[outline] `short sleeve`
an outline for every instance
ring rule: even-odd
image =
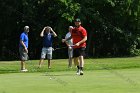
[[[82,34],[84,37],[87,36],[87,32],[83,27],[82,32]]]
[[[69,38],[71,36],[68,32],[65,37],[65,39]]]
[[[24,34],[21,34],[20,39],[21,40],[23,41],[24,39]]]

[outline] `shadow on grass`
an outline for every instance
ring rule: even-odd
[[[18,73],[18,71],[16,70],[4,69],[5,70],[0,70],[0,74],[13,73]]]
[[[75,76],[75,74],[50,74],[46,73],[46,74],[42,76],[49,76],[47,77],[56,76]]]

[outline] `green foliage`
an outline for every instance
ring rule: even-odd
[[[54,47],[58,46],[61,47],[66,45],[61,44],[61,40],[67,32],[69,25],[74,25],[73,22],[74,18],[78,17],[82,19],[82,24],[86,29],[88,31],[87,52],[89,55],[93,55],[98,57],[105,56],[120,56],[139,55],[140,44],[138,39],[140,38],[140,0],[11,0],[0,0],[0,9],[1,13],[0,18],[0,40],[1,44],[0,45],[1,59],[7,59],[5,58],[13,59],[17,59],[18,52],[17,47],[18,49],[19,37],[20,33],[22,32],[25,25],[29,25],[31,27],[29,36],[30,40],[30,46],[29,44],[30,54],[31,58],[38,59],[40,55],[40,50],[42,46],[41,38],[39,36],[40,32],[44,26],[49,25],[55,30],[58,35],[54,42]],[[60,57],[66,58],[65,52],[59,52],[63,55],[59,56],[58,57],[58,53],[54,54],[54,58],[62,58]],[[94,53],[92,52],[94,49]]]
[[[71,22],[74,20],[74,17],[79,10],[80,10],[80,6],[79,3],[75,3],[71,1],[73,0],[66,0],[62,3],[64,3],[66,7],[66,9],[60,12],[62,12],[62,17],[63,17],[67,20]]]
[[[93,46],[95,49],[94,57],[95,56],[116,56],[133,55],[132,50],[138,54],[135,50],[139,50],[137,45],[136,49],[135,49],[130,46],[134,46],[137,41],[137,38],[139,38],[140,30],[139,25],[140,27],[140,19],[139,21],[140,15],[140,1],[138,0],[95,0],[90,0],[86,1],[82,0],[74,0],[81,4],[81,9],[79,14],[82,14],[79,16],[83,19],[84,25],[87,28],[89,35],[93,33],[93,37],[89,37],[91,38],[89,43],[94,42],[94,45],[88,46],[89,48],[90,46],[89,53]],[[94,33],[93,31],[94,28]]]
[[[140,49],[137,49],[138,44],[139,43],[135,42],[137,44],[132,45],[130,49],[130,51],[131,55],[135,56],[140,55]]]

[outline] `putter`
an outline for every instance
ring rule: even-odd
[[[54,47],[52,51],[54,51],[66,48],[68,47],[62,47],[60,48],[55,48],[54,50]],[[72,45],[69,47],[74,47],[76,45]]]

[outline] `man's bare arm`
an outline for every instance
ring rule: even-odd
[[[26,46],[22,40],[20,40],[20,42],[23,47],[28,54],[28,50]]]
[[[78,46],[86,41],[87,41],[87,36],[85,36],[82,40],[75,44],[77,46]]]
[[[47,27],[44,27],[40,34],[41,37],[44,37],[44,32],[46,28]]]

